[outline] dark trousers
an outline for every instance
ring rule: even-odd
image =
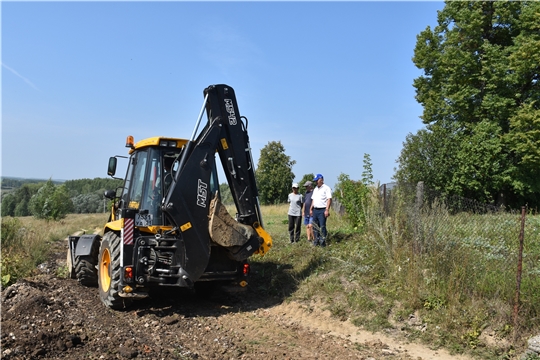
[[[326,242],[327,232],[326,225],[325,208],[318,209],[314,208],[313,211],[313,223],[314,239],[313,243],[315,246],[319,245],[323,247],[326,246]]]
[[[300,216],[294,216],[288,215],[288,229],[291,243],[295,242],[299,242],[300,238],[301,230],[301,223],[302,217]]]

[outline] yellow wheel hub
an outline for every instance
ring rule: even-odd
[[[111,281],[110,272],[110,268],[111,258],[110,253],[108,249],[105,249],[101,257],[99,266],[100,280],[102,290],[106,292],[109,290]]]

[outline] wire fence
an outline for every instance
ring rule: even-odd
[[[402,219],[400,231],[404,232],[409,240],[412,254],[420,261],[425,261],[433,274],[466,295],[490,301],[502,302],[512,309],[513,331],[517,332],[521,328],[533,328],[540,329],[540,216],[531,213],[525,206],[519,209],[509,209],[456,196],[449,196],[418,183],[414,185],[383,184],[380,189],[381,211],[384,216]]]

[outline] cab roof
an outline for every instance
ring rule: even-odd
[[[129,136],[125,147],[130,147],[129,154],[133,153],[134,151],[142,148],[158,146],[164,147],[177,148],[182,148],[189,140],[178,138],[166,137],[160,136],[152,137],[141,140],[133,144],[133,142],[130,143]],[[131,142],[133,139],[131,136]]]

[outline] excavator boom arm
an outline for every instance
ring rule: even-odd
[[[206,112],[208,121],[198,136],[187,143],[180,156],[179,166],[172,183],[165,195],[161,206],[164,213],[181,234],[185,250],[185,264],[184,269],[188,278],[195,282],[203,273],[209,260],[211,245],[210,240],[229,249],[231,257],[237,260],[245,260],[254,253],[264,254],[272,245],[271,239],[262,226],[256,181],[247,132],[247,125],[242,122],[236,101],[234,90],[226,85],[211,85],[204,90]],[[214,156],[217,150],[237,209],[237,221],[232,220],[215,195],[210,193],[210,178],[215,166]]]
[[[244,224],[252,225],[257,222],[262,225],[258,200],[258,192],[247,131],[247,124],[242,121],[233,89],[226,85],[213,85],[204,90],[205,98],[207,95],[206,110],[209,124],[216,120],[220,120],[222,127],[219,144],[217,150],[233,197],[238,211],[238,221]]]

